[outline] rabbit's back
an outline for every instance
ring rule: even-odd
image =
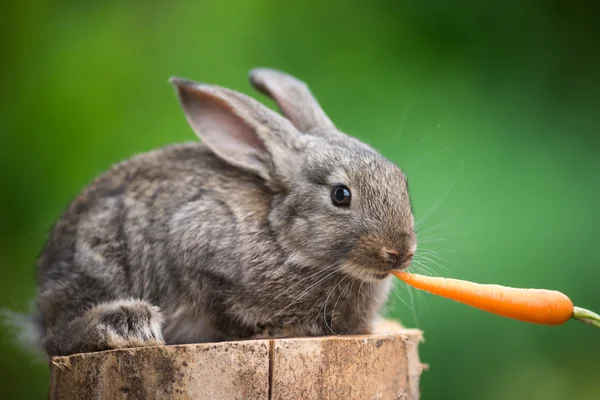
[[[55,318],[78,314],[90,301],[99,302],[116,297],[132,297],[145,299],[165,310],[176,311],[177,304],[196,304],[203,301],[200,297],[210,295],[211,287],[206,279],[235,275],[237,266],[230,262],[241,249],[240,241],[255,240],[266,250],[271,240],[263,235],[262,227],[266,222],[270,195],[259,179],[226,165],[200,142],[170,146],[136,156],[118,164],[92,182],[70,205],[54,227],[39,260],[38,278],[39,286],[38,304],[48,325],[55,323]],[[86,288],[86,293],[81,293],[81,287]],[[193,295],[197,298],[184,298]]]

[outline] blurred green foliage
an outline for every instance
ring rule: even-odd
[[[23,0],[4,3],[1,17],[0,200],[0,306],[24,310],[35,292],[34,264],[50,226],[79,189],[114,162],[168,143],[194,140],[167,80],[172,74],[226,86],[248,93],[274,106],[248,87],[247,70],[260,65],[283,69],[307,81],[339,128],[369,143],[400,164],[409,177],[417,220],[421,220],[419,238],[426,264],[434,274],[515,286],[555,288],[569,294],[578,305],[600,311],[598,238],[600,177],[599,29],[591,2],[489,2],[475,6],[460,2],[378,1],[365,2],[317,1],[76,1]],[[421,381],[424,399],[600,399],[600,332],[577,322],[550,328],[506,320],[397,285],[389,313],[425,331],[426,342],[421,347],[421,359],[431,365]],[[47,364],[37,363],[12,344],[12,334],[0,331],[0,398],[44,398],[47,393]],[[435,250],[443,260],[430,256]]]

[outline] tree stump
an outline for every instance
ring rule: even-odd
[[[335,336],[308,338],[257,340],[134,348],[56,357],[51,360],[50,399],[241,399],[419,399],[419,377],[423,369],[418,353],[418,346],[423,337],[420,330],[404,329],[396,333],[358,336]]]

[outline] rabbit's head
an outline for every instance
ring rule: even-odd
[[[290,262],[310,267],[342,270],[364,281],[376,281],[386,278],[391,270],[407,267],[416,249],[416,238],[406,178],[399,168],[367,145],[338,131],[322,110],[305,83],[287,74],[269,69],[256,69],[249,74],[252,85],[275,100],[285,118],[247,96],[221,87],[196,83],[172,77],[188,121],[198,136],[216,154],[231,165],[261,177],[273,194],[269,218],[271,231]]]

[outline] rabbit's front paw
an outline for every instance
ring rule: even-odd
[[[98,324],[97,328],[104,333],[107,348],[113,349],[120,348],[139,347],[159,345],[164,344],[161,329],[162,317],[158,308],[144,301],[138,300],[118,300],[97,306],[94,310],[95,318]]]

